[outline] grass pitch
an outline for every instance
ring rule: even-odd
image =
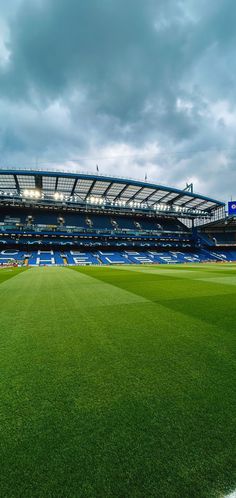
[[[0,498],[220,498],[236,487],[235,462],[235,373],[236,265],[210,265],[105,267],[99,268],[38,268],[25,271],[6,269],[0,271]]]

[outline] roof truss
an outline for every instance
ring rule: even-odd
[[[194,210],[200,210],[210,212],[216,209],[224,206],[224,203],[207,197],[183,190],[163,186],[139,181],[108,177],[96,174],[94,175],[59,172],[54,172],[23,170],[0,170],[0,191],[5,191],[11,193],[11,195],[21,194],[25,189],[39,189],[46,195],[53,195],[56,191],[69,196],[76,196],[85,202],[91,194],[96,197],[109,199],[109,201],[116,201],[120,199],[127,204],[131,201],[136,201],[140,203],[148,203],[151,207],[158,203],[162,203],[174,206],[185,207]]]

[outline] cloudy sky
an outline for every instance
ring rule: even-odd
[[[183,188],[187,182],[194,182],[195,190],[226,201],[232,196],[236,198],[236,33],[235,25],[236,5],[235,0],[117,0],[0,0],[0,166],[34,167],[47,168],[63,167],[70,170],[95,172],[97,163],[101,173],[142,179],[147,172],[148,180]]]

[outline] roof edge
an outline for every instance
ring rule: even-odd
[[[147,182],[146,180],[137,180],[132,178],[116,177],[110,176],[97,173],[96,174],[90,173],[70,172],[66,171],[31,169],[0,168],[0,175],[4,174],[23,175],[27,175],[36,176],[34,175],[72,178],[105,181],[124,184],[150,188],[153,189],[159,189],[171,193],[175,193],[181,195],[185,195],[193,199],[199,199],[205,201],[212,202],[218,206],[225,206],[225,203],[204,195],[193,192],[190,192],[183,189],[182,190],[175,187],[167,186],[151,182]]]

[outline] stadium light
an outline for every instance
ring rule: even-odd
[[[35,189],[36,190],[31,190],[25,189],[23,192],[23,196],[27,198],[37,199],[41,198],[41,194],[40,191]]]
[[[63,201],[64,197],[64,195],[62,193],[56,192],[53,194],[54,199],[57,201]]]
[[[90,196],[86,199],[86,203],[97,205],[105,205],[106,203],[106,199],[102,197],[94,196]]]

